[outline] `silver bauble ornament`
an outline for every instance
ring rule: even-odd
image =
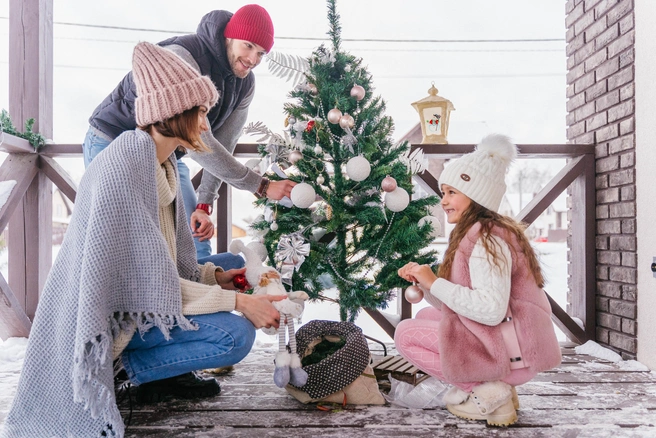
[[[291,192],[291,199],[294,205],[299,208],[307,208],[314,203],[316,196],[315,190],[310,184],[304,183],[300,183],[295,185]]]
[[[404,210],[408,206],[409,202],[409,195],[407,191],[400,187],[398,187],[393,191],[385,194],[385,203],[388,209],[394,212],[399,212]]]
[[[319,175],[316,179],[317,184],[322,185],[325,181],[324,177],[321,175]]]
[[[292,164],[294,164],[303,158],[303,154],[299,151],[295,150],[289,154],[289,162]]]
[[[350,96],[355,97],[357,101],[359,101],[363,99],[365,95],[365,90],[362,86],[355,84],[357,85],[354,85],[350,92]]]
[[[277,231],[279,227],[277,223],[278,222],[273,221],[270,225],[269,229],[270,228],[273,231]]]
[[[428,215],[421,218],[418,222],[418,226],[421,227],[427,223],[431,223],[431,229],[430,236],[434,239],[439,237],[441,230],[441,226],[440,222],[438,218],[433,216]]]
[[[296,122],[296,121],[295,117],[291,116],[289,116],[288,120],[287,120],[289,124],[293,126]]]
[[[318,90],[315,84],[310,83],[309,85],[308,83],[308,90],[311,94],[316,95],[318,91]]]
[[[371,171],[371,166],[369,162],[363,156],[359,155],[350,159],[346,165],[346,170],[347,174],[351,180],[359,182],[365,180],[369,175]]]
[[[323,150],[319,144],[316,144],[314,148],[314,153],[318,155],[319,155],[323,154]]]
[[[339,122],[340,126],[344,129],[349,128],[353,128],[355,123],[355,121],[353,117],[346,113],[340,118]]]
[[[381,185],[382,190],[386,192],[390,192],[394,191],[397,187],[397,183],[395,179],[392,177],[388,175],[382,180]]]
[[[342,114],[340,110],[336,108],[333,108],[328,112],[327,117],[328,121],[333,124],[337,124],[339,123],[342,116]]]
[[[417,285],[413,285],[408,287],[405,291],[404,296],[407,301],[412,304],[416,304],[422,301],[423,297],[423,292]]]

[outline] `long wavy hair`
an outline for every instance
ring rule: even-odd
[[[463,213],[450,235],[449,242],[443,261],[438,270],[438,277],[449,279],[456,252],[461,242],[472,226],[479,222],[481,226],[482,243],[493,265],[500,269],[500,263],[503,256],[500,252],[491,232],[494,225],[516,237],[520,249],[527,261],[529,269],[539,287],[543,287],[545,282],[540,265],[534,250],[524,233],[526,226],[507,216],[502,215],[484,207],[472,200],[469,208]],[[509,245],[511,251],[515,253],[514,245]]]

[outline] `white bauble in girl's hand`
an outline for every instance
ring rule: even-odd
[[[295,185],[291,192],[291,198],[292,202],[296,207],[301,208],[308,208],[315,201],[316,195],[314,188],[310,184],[304,183],[300,183]]]
[[[347,174],[351,180],[359,182],[365,180],[369,175],[371,171],[371,166],[367,159],[360,155],[350,159],[346,165],[346,170]]]
[[[423,292],[417,285],[413,285],[408,287],[405,291],[404,295],[407,301],[412,304],[416,304],[422,301],[423,297]]]
[[[400,187],[398,187],[393,191],[385,194],[385,203],[388,209],[394,212],[399,212],[404,210],[408,205],[410,200],[408,192]]]
[[[431,223],[431,231],[430,235],[433,239],[439,237],[441,230],[441,225],[438,218],[433,216],[428,215],[421,218],[418,222],[418,226],[421,227],[427,223]]]

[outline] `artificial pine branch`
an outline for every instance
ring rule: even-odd
[[[336,54],[340,49],[341,39],[341,26],[339,22],[340,17],[336,10],[336,0],[328,0],[328,18],[330,27],[328,33],[332,42],[333,46],[333,50]]]
[[[3,109],[0,113],[0,131],[28,140],[33,147],[38,150],[41,147],[45,145],[45,139],[40,133],[33,132],[33,127],[36,121],[32,118],[25,120],[25,132],[20,132],[15,128],[7,111]]]

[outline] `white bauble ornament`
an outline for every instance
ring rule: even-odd
[[[408,287],[405,291],[404,295],[407,301],[412,304],[416,304],[420,302],[423,298],[423,292],[418,286],[414,285]]]
[[[316,179],[317,184],[322,185],[325,181],[324,177],[321,175],[319,175]]]
[[[433,216],[428,215],[421,218],[418,222],[418,226],[421,227],[427,223],[431,223],[431,231],[430,236],[433,238],[438,238],[441,231],[441,226],[440,222],[438,218]]]
[[[395,179],[392,177],[388,175],[382,181],[381,186],[382,190],[386,192],[390,192],[394,191],[397,187],[397,183]]]
[[[294,164],[304,157],[303,156],[301,152],[296,150],[293,150],[289,155],[289,162],[292,164]]]
[[[288,124],[293,126],[296,122],[296,118],[292,116],[289,116],[287,122],[288,120]]]
[[[365,95],[365,90],[362,86],[358,85],[354,85],[350,92],[351,96],[356,98],[357,102],[363,99]]]
[[[263,262],[267,259],[268,255],[265,245],[263,243],[256,241],[252,241],[245,246],[249,248],[255,252],[259,257],[262,262]]]
[[[344,129],[349,128],[353,128],[355,123],[354,118],[348,114],[345,113],[340,119],[339,122],[340,126]]]
[[[316,195],[314,189],[310,184],[304,183],[299,183],[292,189],[291,194],[291,199],[294,205],[299,208],[308,208],[315,200]]]
[[[314,148],[314,153],[318,155],[319,155],[323,154],[323,150],[319,144],[316,144]]]
[[[403,210],[408,206],[409,202],[409,195],[407,191],[400,187],[398,187],[393,191],[385,194],[385,203],[388,209],[394,212],[399,212]]]
[[[269,229],[270,228],[273,231],[277,231],[279,227],[277,223],[278,222],[273,221],[270,225]]]
[[[340,110],[336,108],[333,108],[328,112],[327,117],[328,121],[333,124],[335,124],[339,123],[342,116],[342,114]]]
[[[359,182],[365,180],[369,175],[371,171],[371,165],[362,155],[351,158],[346,165],[346,170],[347,174],[351,180]]]

